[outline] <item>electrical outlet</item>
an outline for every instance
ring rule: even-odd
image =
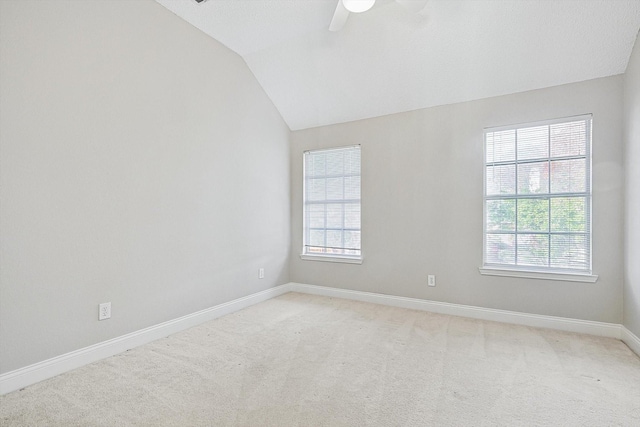
[[[428,275],[428,286],[435,287],[436,285],[435,275]]]
[[[264,277],[264,268],[259,268],[259,279],[263,279]]]
[[[111,304],[112,303],[108,302],[107,303],[103,303],[99,305],[99,320],[105,320],[110,318],[111,316]]]

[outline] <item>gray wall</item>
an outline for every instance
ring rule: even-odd
[[[293,132],[291,146],[292,212],[291,280],[297,282],[523,312],[618,323],[622,321],[623,216],[622,165],[622,75],[574,84],[398,114],[354,122]],[[483,276],[477,271],[482,262],[483,174],[483,128],[576,115],[593,112],[593,269],[600,276],[596,284]],[[362,144],[362,240],[364,261],[362,265],[341,264],[299,260],[302,242],[302,154],[304,150],[348,144]],[[437,275],[437,287],[429,288],[426,284],[428,273]]]
[[[636,41],[625,76],[624,86],[625,142],[625,262],[624,287],[624,325],[637,336],[640,337],[640,34]]]
[[[289,209],[288,128],[241,58],[153,1],[4,1],[0,2],[0,204],[0,372],[5,372],[278,285],[288,281]],[[112,319],[98,323],[98,303],[112,301]],[[258,280],[258,267],[265,267],[266,279]]]

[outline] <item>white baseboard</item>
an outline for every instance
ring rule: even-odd
[[[373,293],[296,283],[288,283],[191,314],[78,350],[0,375],[0,395],[8,393],[58,375],[164,337],[289,292],[295,292],[347,299],[450,315],[535,327],[539,327],[609,337],[623,340],[640,357],[640,339],[622,325],[500,310]]]
[[[169,321],[74,351],[22,368],[0,375],[0,395],[8,393],[80,367],[114,355],[200,324],[289,292],[289,283],[234,300]]]
[[[404,297],[349,290],[296,283],[289,283],[290,291],[354,300],[430,312],[512,324],[552,329],[622,339],[622,325],[607,323],[574,319],[516,312],[496,309],[492,309]]]
[[[622,335],[621,339],[627,346],[639,356],[640,356],[640,338],[634,334],[629,330],[626,327],[622,326]]]

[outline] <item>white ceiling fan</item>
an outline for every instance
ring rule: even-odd
[[[376,0],[339,0],[331,22],[329,28],[330,31],[339,31],[346,23],[350,13],[359,13],[364,12],[372,8]],[[398,3],[410,11],[417,13],[424,9],[428,0],[394,0]]]

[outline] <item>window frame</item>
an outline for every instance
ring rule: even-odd
[[[308,154],[352,149],[358,148],[360,155],[360,171],[359,175],[360,181],[360,195],[358,202],[360,212],[359,225],[360,238],[362,238],[362,196],[361,191],[362,185],[361,181],[362,175],[362,149],[360,144],[341,146],[313,149],[304,151],[302,161],[303,165],[302,182],[303,180],[302,197],[302,215],[303,219],[302,234],[302,251],[299,257],[303,260],[355,264],[362,264],[363,260],[362,242],[360,241],[360,255],[340,254],[327,254],[307,252],[307,234],[308,230],[307,205],[307,164],[306,160]],[[345,202],[340,204],[347,204]]]
[[[592,270],[593,258],[593,219],[591,214],[593,197],[592,180],[592,128],[593,118],[591,113],[581,115],[503,126],[484,128],[483,133],[483,230],[482,265],[479,269],[481,274],[486,275],[569,281],[590,282],[595,282],[599,276],[593,274]],[[548,266],[517,265],[517,245],[515,264],[487,263],[487,202],[491,200],[511,200],[543,198],[548,200],[550,205],[552,198],[564,196],[584,197],[587,219],[584,232],[588,239],[588,269],[559,268]],[[517,157],[517,138],[514,147],[516,153],[513,161],[487,163],[487,134],[511,130],[517,130],[543,126],[551,126],[556,124],[582,121],[587,122],[585,156],[573,156],[573,158],[585,158],[585,191],[572,193],[552,192],[549,186],[547,193],[539,193],[528,195],[520,194],[518,188],[518,165],[522,164],[540,162],[545,158],[528,159],[520,161]],[[515,170],[515,187],[513,195],[500,196],[487,194],[487,176],[488,168],[496,163],[514,164]],[[571,156],[553,156],[550,149],[546,158],[546,162],[558,161],[562,158]],[[516,240],[519,234],[531,234],[517,230],[517,217],[515,221],[513,235]],[[548,236],[549,243],[553,234],[550,223],[546,233],[539,233]]]

